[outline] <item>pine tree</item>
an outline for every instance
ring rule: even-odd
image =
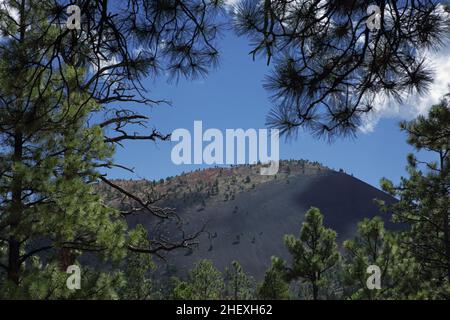
[[[119,259],[125,257],[125,224],[117,211],[104,205],[99,196],[95,194],[93,183],[99,178],[98,163],[110,161],[114,149],[104,141],[104,134],[99,126],[86,127],[86,121],[100,106],[88,98],[88,94],[77,89],[76,78],[86,71],[65,64],[56,72],[26,65],[33,60],[35,52],[42,49],[42,42],[55,41],[51,33],[42,38],[41,28],[53,28],[40,20],[45,13],[34,1],[26,5],[22,0],[22,6],[15,6],[12,1],[10,9],[15,8],[19,14],[19,38],[8,39],[0,59],[0,90],[3,103],[0,115],[2,146],[1,158],[0,197],[2,212],[0,217],[1,263],[5,270],[7,279],[5,292],[17,297],[17,292],[26,292],[25,284],[35,285],[27,279],[34,278],[41,272],[43,279],[47,273],[51,279],[52,270],[56,273],[55,264],[34,263],[34,267],[26,268],[26,261],[39,259],[39,254],[46,251],[55,258],[59,250],[66,249],[75,252],[97,252],[104,258]],[[68,91],[59,89],[64,81]],[[25,28],[26,24],[36,23],[33,28]],[[62,278],[55,274],[57,280]],[[33,81],[34,88],[29,82]]]
[[[150,255],[131,252],[128,255],[126,261],[125,259],[123,270],[126,283],[120,293],[120,298],[130,300],[143,300],[151,298],[152,283],[149,277],[149,272],[155,269],[156,267],[153,262]],[[136,246],[145,247],[149,246],[147,232],[142,225],[138,225],[130,234],[130,242]]]
[[[173,279],[174,284],[173,295],[173,299],[194,300],[214,300],[222,298],[224,287],[224,282],[221,272],[215,268],[211,261],[204,259],[196,263],[193,269],[189,272],[187,281],[181,281],[177,279]]]
[[[408,168],[409,178],[402,178],[400,184],[396,187],[390,180],[382,179],[382,186],[384,190],[399,198],[399,202],[392,205],[385,206],[385,210],[393,213],[394,220],[407,225],[408,229],[403,235],[402,240],[406,245],[421,267],[417,277],[419,281],[428,282],[436,297],[450,297],[450,228],[449,219],[450,197],[450,109],[448,100],[443,100],[441,103],[432,107],[427,117],[421,116],[411,122],[402,122],[401,127],[408,135],[408,143],[415,147],[418,151],[427,151],[433,153],[438,161],[421,161],[413,154],[408,155]]]
[[[231,268],[227,268],[225,273],[226,289],[228,297],[234,300],[247,300],[252,298],[253,294],[253,282],[251,278],[247,276],[243,270],[241,265],[237,261],[233,261]]]
[[[385,230],[383,221],[379,216],[372,219],[365,219],[358,224],[358,236],[353,240],[348,240],[344,242],[346,263],[343,272],[345,295],[352,299],[408,299],[415,298],[420,290],[420,283],[416,282],[415,275],[419,268],[419,266],[415,260],[401,244],[401,233],[389,232]],[[369,289],[367,285],[367,280],[370,275],[367,271],[369,266],[377,266],[380,270],[380,289]]]
[[[318,208],[311,208],[305,215],[305,220],[302,225],[299,238],[297,238],[293,235],[286,235],[284,239],[285,244],[292,257],[292,265],[285,268],[288,280],[302,280],[311,286],[313,300],[319,299],[320,293],[320,288],[327,285],[327,273],[336,265],[339,260],[339,254],[337,250],[336,237],[336,232],[323,226],[323,216]]]
[[[283,262],[278,258],[272,256],[272,264],[270,268],[266,271],[265,277],[263,281],[258,288],[257,294],[259,299],[270,300],[286,300],[290,298],[289,285],[285,278],[285,274]]]
[[[167,140],[168,136],[162,134],[155,129],[149,133],[130,134],[127,129],[129,125],[144,125],[148,117],[136,111],[116,105],[111,109],[111,103],[123,102],[136,105],[149,105],[157,103],[145,96],[140,80],[154,71],[155,62],[174,72],[173,76],[193,76],[205,73],[208,66],[213,65],[218,53],[213,46],[216,29],[212,18],[221,4],[199,2],[177,2],[174,7],[148,6],[141,0],[133,0],[115,5],[103,0],[82,0],[81,15],[81,30],[71,30],[66,26],[68,1],[55,0],[3,0],[0,9],[0,227],[0,290],[2,297],[24,297],[51,298],[81,296],[118,297],[117,292],[106,285],[121,281],[118,272],[104,273],[82,265],[82,289],[78,292],[67,292],[65,285],[67,263],[77,264],[81,255],[89,253],[100,261],[116,267],[116,262],[124,259],[128,251],[143,254],[154,254],[187,246],[197,234],[175,242],[154,234],[145,247],[137,246],[133,241],[133,232],[124,221],[125,216],[144,212],[168,220],[177,220],[172,210],[159,208],[151,201],[142,199],[110,181],[105,171],[115,166],[113,156],[116,145],[128,140]],[[106,205],[97,193],[96,186],[102,181],[125,196],[129,202],[120,211]],[[143,15],[147,17],[162,17],[149,26],[149,19],[141,19]],[[156,54],[153,49],[166,40],[165,47]],[[138,5],[143,9],[137,15],[134,9]],[[179,50],[180,44],[185,42],[185,50]],[[60,257],[68,257],[67,261],[59,261]],[[140,45],[139,40],[144,40],[145,46]],[[134,53],[139,45],[139,54]],[[144,34],[141,30],[152,30]]]

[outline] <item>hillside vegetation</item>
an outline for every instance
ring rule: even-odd
[[[131,193],[149,199],[159,205],[164,205],[183,210],[193,206],[200,210],[204,209],[207,205],[223,201],[235,200],[236,195],[245,192],[272,181],[281,180],[289,184],[289,179],[301,176],[309,177],[327,173],[332,170],[319,163],[306,160],[287,160],[280,162],[280,168],[278,174],[271,176],[260,175],[261,164],[245,165],[226,167],[217,167],[195,171],[156,181],[145,180],[118,179],[113,182]],[[101,184],[96,188],[108,204],[112,204],[118,207],[126,206],[122,195],[106,184]]]

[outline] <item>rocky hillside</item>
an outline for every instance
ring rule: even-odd
[[[233,200],[237,194],[249,191],[261,185],[272,181],[283,180],[289,184],[289,178],[301,176],[316,176],[330,171],[330,169],[316,162],[306,160],[281,161],[279,173],[273,176],[264,176],[260,175],[261,164],[236,166],[225,168],[218,167],[186,173],[157,181],[141,180],[113,180],[116,184],[128,191],[147,199],[160,199],[157,204],[184,210],[193,206],[200,210],[204,209],[209,204]],[[101,185],[98,189],[108,203],[112,203],[116,206],[120,206],[122,198],[112,189],[106,185]]]
[[[325,216],[325,224],[337,231],[339,241],[353,237],[357,222],[367,217],[372,217],[380,214],[374,198],[390,202],[395,201],[391,197],[377,189],[343,172],[336,172],[317,163],[301,160],[281,162],[279,173],[275,176],[263,176],[259,174],[260,165],[240,166],[229,168],[215,168],[188,173],[156,182],[148,181],[115,181],[124,188],[149,198],[159,199],[159,205],[175,208],[185,224],[187,231],[193,232],[204,227],[205,231],[199,238],[199,246],[193,250],[180,250],[169,254],[167,258],[168,264],[161,266],[169,273],[183,273],[191,267],[193,263],[202,258],[211,259],[219,268],[224,269],[234,260],[238,260],[249,273],[258,279],[262,278],[272,255],[288,257],[281,238],[286,234],[298,234],[305,212],[312,206],[318,207]],[[130,224],[140,223],[153,232],[155,224],[147,215],[135,215],[128,220]],[[107,202],[120,206],[120,200],[114,192],[103,185],[100,189]]]

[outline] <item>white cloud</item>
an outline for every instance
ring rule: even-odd
[[[17,22],[19,21],[19,14],[18,10],[10,6],[10,4],[5,0],[0,0],[0,10],[1,10],[5,11],[8,16],[13,19]]]
[[[363,133],[369,133],[375,130],[377,123],[383,118],[391,118],[401,120],[409,120],[421,115],[426,114],[432,106],[440,102],[444,95],[450,92],[449,86],[450,84],[450,43],[438,52],[428,52],[427,56],[427,60],[430,66],[434,71],[434,80],[429,89],[428,93],[422,96],[415,94],[410,96],[400,104],[386,98],[379,97],[375,104],[375,108],[373,112],[365,116],[363,123],[360,129]]]
[[[422,96],[415,94],[410,96],[401,104],[379,96],[375,104],[375,110],[371,113],[366,115],[360,128],[363,133],[369,133],[374,131],[379,121],[383,118],[391,118],[401,120],[410,120],[420,115],[425,115],[432,106],[440,102],[444,95],[448,94],[450,90],[450,44],[448,41],[445,46],[438,51],[430,51],[423,53],[427,63],[434,72],[434,80],[429,89],[428,93]],[[442,5],[437,7],[437,12],[444,16],[444,20],[449,18],[450,14],[446,13]]]
[[[225,0],[225,3],[228,5],[233,5],[240,1],[241,0]]]

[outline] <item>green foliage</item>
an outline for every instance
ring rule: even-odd
[[[421,291],[420,296],[427,295],[431,298],[449,298],[450,286],[450,228],[449,219],[450,197],[450,109],[448,100],[443,100],[440,104],[433,106],[429,113],[428,117],[420,116],[415,120],[401,123],[401,128],[408,133],[408,143],[415,147],[418,151],[425,150],[432,153],[438,161],[419,161],[413,153],[408,156],[408,168],[409,178],[402,178],[400,183],[397,187],[387,179],[382,179],[382,186],[385,191],[397,196],[400,201],[392,205],[384,205],[384,210],[393,213],[394,220],[408,226],[408,230],[402,234],[402,241],[420,266],[416,276],[416,281],[427,287],[432,288],[428,293]]]
[[[217,270],[209,260],[200,260],[189,273],[187,282],[174,278],[173,281],[173,291],[172,295],[173,299],[192,300],[214,300],[219,299],[222,297],[224,289],[224,281],[219,270]]]
[[[68,274],[56,263],[50,263],[43,265],[36,256],[31,262],[26,274],[21,277],[21,284],[18,286],[11,282],[3,283],[0,293],[0,299],[25,299],[29,300],[76,299],[118,299],[120,290],[126,285],[125,280],[120,272],[114,272],[108,273],[98,271],[92,268],[84,267],[80,266],[81,272],[81,290],[69,290],[66,285]],[[3,278],[2,282],[7,279]]]
[[[153,270],[157,267],[153,264],[150,254],[130,252],[125,262],[125,266],[123,268],[126,284],[120,292],[120,298],[130,300],[140,300],[149,299],[151,295],[152,284],[150,278],[148,277],[149,271]],[[138,225],[137,228],[130,233],[130,244],[137,247],[148,247],[149,244],[147,232],[142,225]]]
[[[247,276],[238,261],[233,261],[231,268],[227,268],[225,273],[226,289],[226,296],[234,300],[250,300],[253,296],[253,279]]]
[[[336,232],[323,226],[323,216],[318,208],[312,208],[305,214],[305,220],[302,225],[299,238],[297,238],[293,235],[286,235],[284,239],[285,244],[292,257],[292,265],[286,268],[286,274],[289,280],[300,280],[306,282],[312,286],[312,296],[314,300],[319,299],[319,289],[327,285],[328,283],[327,271],[331,270],[339,260],[339,254],[337,250],[336,237]]]
[[[194,295],[192,287],[188,282],[180,280],[180,279],[176,277],[172,277],[174,278],[171,278],[171,285],[172,289],[170,298],[176,300],[189,300],[193,299]]]
[[[89,71],[80,62],[77,67],[68,63],[58,65],[53,59],[52,44],[59,43],[60,29],[57,24],[49,24],[48,19],[50,1],[27,1],[26,10],[20,7],[17,1],[7,1],[4,6],[17,11],[20,25],[25,26],[17,37],[2,38],[2,48],[0,52],[0,95],[2,99],[0,135],[2,146],[0,153],[0,264],[3,268],[0,291],[3,298],[55,299],[60,298],[116,298],[123,283],[119,272],[108,273],[83,266],[81,290],[68,292],[65,283],[68,275],[62,270],[58,255],[61,249],[68,250],[74,257],[73,264],[80,255],[88,252],[100,262],[114,263],[125,258],[127,253],[127,225],[117,210],[105,205],[94,189],[100,175],[99,166],[112,163],[114,147],[105,142],[105,134],[100,125],[92,125],[90,121],[102,108],[87,90],[80,89],[79,80],[88,77]],[[13,24],[3,27],[3,15],[7,15],[1,8],[1,32],[19,32]],[[40,259],[44,254],[47,259]]]
[[[344,242],[346,262],[343,273],[346,295],[352,299],[382,299],[395,298],[400,299],[411,298],[417,290],[417,283],[415,280],[415,274],[419,267],[412,256],[400,246],[399,235],[385,230],[383,221],[380,217],[376,217],[370,220],[366,219],[358,224],[358,235],[355,240],[348,240]],[[378,266],[381,271],[381,289],[369,290],[366,283],[369,276],[366,269],[372,265]]]
[[[285,278],[285,268],[282,261],[276,257],[272,257],[272,265],[266,272],[264,280],[258,288],[257,295],[259,299],[272,300],[286,300],[290,298],[289,285]]]
[[[1,158],[6,165],[2,168],[9,174],[0,176],[0,196],[5,213],[0,216],[0,223],[8,226],[0,231],[0,238],[10,239],[9,243],[2,242],[0,260],[4,265],[7,260],[6,252],[13,258],[14,263],[9,265],[8,279],[12,282],[6,284],[9,288],[20,284],[20,288],[5,291],[15,296],[15,292],[31,292],[33,286],[46,287],[43,283],[44,279],[61,278],[54,270],[54,266],[48,262],[43,263],[38,272],[25,262],[41,251],[50,250],[57,251],[61,248],[69,248],[76,256],[85,251],[97,252],[101,258],[115,260],[123,259],[126,254],[126,225],[115,209],[105,206],[99,196],[95,194],[92,182],[98,178],[97,166],[100,161],[108,162],[114,149],[104,143],[104,136],[99,127],[86,127],[85,122],[91,113],[99,107],[94,103],[85,103],[86,98],[78,93],[71,93],[71,105],[64,103],[55,108],[52,95],[49,91],[48,95],[41,96],[34,107],[40,117],[27,126],[18,124],[11,133],[16,139],[8,140],[3,147],[23,151],[19,154],[7,152],[1,154]],[[2,123],[12,123],[17,121],[16,114],[2,114]],[[35,248],[33,244],[40,239],[49,239],[50,244]],[[61,71],[70,83],[73,71],[67,67]],[[11,75],[4,75],[0,70],[0,78],[7,82]],[[7,194],[12,191],[13,197],[9,202]],[[54,289],[52,297],[61,290]],[[42,289],[36,291],[41,298]],[[102,280],[105,284],[111,282]]]

